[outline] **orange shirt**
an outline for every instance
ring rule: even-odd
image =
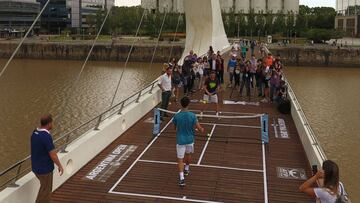
[[[266,59],[266,66],[270,66],[269,67],[273,65],[273,57],[272,56],[268,56]]]

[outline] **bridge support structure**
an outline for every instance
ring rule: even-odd
[[[184,0],[184,9],[186,17],[186,42],[184,51],[180,60],[179,59],[179,64],[182,64],[185,57],[189,54],[190,50],[192,50],[200,56],[207,53],[209,46],[212,46],[214,51],[223,51],[229,48],[230,46],[224,27],[221,12],[220,4],[219,0]]]

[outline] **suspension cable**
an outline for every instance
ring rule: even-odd
[[[159,43],[163,28],[167,15],[167,9],[165,9],[164,17],[162,23],[162,24],[160,28],[159,34],[158,36],[156,45],[153,51],[153,53],[150,64],[149,65],[149,69],[151,68],[153,63],[157,48],[158,48]]]
[[[174,46],[174,43],[176,39],[177,35],[178,29],[182,15],[183,14],[179,13],[178,21],[177,24],[174,37],[172,43],[170,52],[168,60],[168,62],[170,62]]]
[[[112,8],[112,6],[107,12],[105,17],[95,38],[92,43],[92,45],[83,64],[82,63],[81,69],[72,85],[69,89],[70,91],[69,96],[67,96],[63,104],[64,107],[68,104],[74,92],[73,88],[77,85],[79,81],[87,63],[89,59],[94,47],[96,42],[98,39],[99,35],[100,35]],[[58,121],[58,123],[64,114],[64,111],[61,112],[57,119]]]
[[[116,96],[122,79],[130,57],[132,53],[136,40],[137,42],[137,37],[143,21],[146,11],[145,9],[144,9],[140,22],[139,22],[135,36],[130,48],[130,52],[129,50],[125,63],[124,67],[119,78],[115,92],[111,101],[110,108],[113,106],[115,99]]]
[[[44,11],[48,4],[49,4],[50,0],[48,0],[43,7],[40,12],[37,16],[28,30],[25,35],[21,40],[20,42],[5,65],[0,73],[0,78],[1,78],[8,66],[15,56],[21,46],[32,30],[38,20]]]

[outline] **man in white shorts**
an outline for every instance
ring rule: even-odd
[[[211,72],[210,77],[205,81],[203,89],[204,89],[204,94],[203,98],[204,104],[205,104],[201,113],[202,114],[205,108],[206,103],[212,104],[211,103],[217,104],[216,105],[216,114],[217,116],[219,111],[218,98],[218,94],[217,94],[220,90],[220,84],[217,78],[216,79],[216,74],[215,72]]]
[[[200,132],[204,132],[204,128],[202,128],[197,119],[194,113],[188,111],[188,107],[190,100],[187,96],[181,99],[182,110],[174,116],[173,122],[175,126],[176,132],[176,138],[177,146],[176,144],[178,162],[179,176],[180,177],[179,184],[180,188],[185,186],[185,180],[184,176],[188,176],[190,171],[189,166],[191,159],[191,155],[194,151],[194,129],[197,128]],[[186,165],[184,167],[184,161]]]

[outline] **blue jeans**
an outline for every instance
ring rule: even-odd
[[[166,109],[167,111],[169,103],[169,102],[171,95],[171,91],[165,91],[163,92],[162,93],[162,100],[161,107],[162,109]],[[164,112],[161,112],[161,116],[164,116]]]

